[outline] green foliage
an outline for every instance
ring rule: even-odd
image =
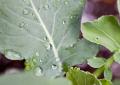
[[[101,17],[97,20],[90,22],[89,22],[82,24],[82,28],[83,36],[88,40],[95,43],[102,45],[106,47],[111,51],[113,52],[119,49],[120,47],[120,26],[117,19],[115,18],[117,17],[111,16],[103,16]]]
[[[100,80],[102,84],[103,85],[112,85],[112,82],[111,82],[107,80],[104,79]]]
[[[71,66],[75,64],[77,64],[81,63],[87,59],[88,57],[92,57],[95,56],[98,50],[97,46],[85,40],[78,40],[79,38],[80,28],[80,24],[79,20],[81,17],[82,11],[85,1],[83,0],[31,0],[0,0],[0,51],[6,54],[8,59],[13,59],[17,57],[17,59],[28,59],[32,57],[36,57],[37,63],[42,70],[45,75],[52,76],[50,75],[55,76],[59,74],[62,70],[62,63],[66,63]],[[73,45],[74,45],[76,44],[81,48],[74,48]],[[29,69],[30,64],[29,66],[27,63],[27,69]],[[89,49],[88,47],[90,47],[90,51]],[[72,50],[72,55],[71,53]]]
[[[113,80],[113,85],[120,85],[120,80],[115,80],[114,82]]]
[[[88,63],[91,67],[95,68],[99,68],[103,66],[105,63],[105,59],[96,57],[92,57],[94,58],[88,59]]]
[[[98,79],[97,80],[95,76],[87,72],[80,71],[80,69],[78,68],[71,68],[68,72],[66,76],[67,76],[68,79],[72,81],[73,85],[101,85],[101,83]]]
[[[110,68],[106,68],[104,71],[104,78],[110,81],[112,80],[112,72]]]
[[[96,56],[96,55],[98,51],[98,46],[89,42],[84,39],[80,39],[79,41],[78,39],[78,42],[72,45],[74,46],[63,49],[60,50],[61,61],[62,61],[67,64],[71,66],[73,65],[80,64],[82,62],[83,62],[88,59],[92,57]]]
[[[115,52],[113,56],[115,61],[118,63],[120,63],[120,50],[119,50]]]

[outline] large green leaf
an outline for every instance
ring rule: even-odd
[[[85,59],[83,60],[87,59],[82,57],[84,56],[89,57],[87,56],[93,57],[97,53],[97,49],[95,49],[93,44],[89,43],[89,45],[87,43],[89,42],[82,40],[78,41],[79,37],[80,27],[80,20],[82,12],[82,9],[84,5],[85,0],[0,0],[0,51],[6,54],[7,57],[11,59],[21,59],[25,58],[27,59],[34,56],[35,57],[42,70],[45,75],[57,75],[55,74],[60,72],[57,72],[62,70],[62,64],[63,62],[67,62],[68,64],[72,65],[76,63],[81,63],[79,59]],[[92,47],[90,49],[83,53],[86,53],[84,54],[80,53],[76,55],[75,56],[69,54],[64,56],[61,50],[65,50],[67,48],[72,47],[75,43],[76,45],[77,41],[84,44],[85,41],[87,45],[84,45],[85,50],[90,48],[86,47],[88,46]],[[72,51],[68,50],[66,51],[69,53]],[[79,50],[77,47],[77,54]],[[82,49],[84,48],[81,46],[79,46],[83,48],[79,48]],[[74,57],[74,60],[72,60],[73,58]]]
[[[71,82],[66,79],[62,78],[54,79],[50,79],[43,77],[37,77],[35,76],[31,73],[22,73],[24,74],[10,75],[6,75],[2,77],[0,77],[0,85],[72,85]]]
[[[89,22],[82,24],[82,28],[83,36],[88,40],[95,43],[102,45],[106,47],[113,52],[114,51],[118,50],[120,47],[120,26],[117,19],[113,16],[103,16],[97,20],[90,22]]]
[[[68,71],[67,76],[67,78],[72,81],[73,85],[102,85],[100,81],[96,78],[94,78],[96,77],[91,74],[86,72],[80,71],[80,69],[78,68],[72,68]]]

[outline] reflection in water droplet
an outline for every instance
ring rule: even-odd
[[[29,0],[23,0],[23,2],[29,6],[30,6],[30,4]]]
[[[43,62],[41,58],[39,61],[41,64]]]
[[[68,1],[65,1],[65,5],[69,4],[68,3]]]
[[[32,12],[33,19],[38,22],[39,22],[39,21],[35,14],[33,13]],[[40,23],[40,25],[41,25],[41,24]]]
[[[65,24],[67,22],[65,20],[61,23]]]
[[[21,55],[17,52],[12,50],[6,50],[5,52],[5,56],[10,59],[15,60],[19,60],[23,59]]]
[[[53,47],[51,46],[53,45],[49,44],[48,43],[47,50],[49,50]]]
[[[73,19],[73,16],[70,16],[70,19]]]
[[[74,47],[74,44],[71,44],[70,47]]]
[[[46,38],[45,36],[43,40],[47,41],[48,40],[47,35]]]
[[[98,36],[97,35],[96,40],[99,40],[100,37]]]
[[[53,70],[57,69],[57,65],[53,64],[52,67]]]
[[[24,16],[25,15],[28,15],[29,14],[29,10],[25,8],[23,11]]]
[[[19,27],[21,28],[24,28],[25,27],[25,23],[24,22],[20,22],[22,23],[19,23]]]
[[[49,9],[49,5],[45,5],[43,8],[46,10]]]
[[[39,53],[40,52],[36,52],[35,54],[36,56],[40,56]]]
[[[43,69],[41,67],[37,67],[35,70],[35,75],[38,76],[42,76],[43,74]]]

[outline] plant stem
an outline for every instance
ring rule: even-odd
[[[105,64],[103,64],[105,65],[101,67],[96,70],[93,74],[97,77],[98,77],[103,73],[105,69],[110,67],[114,61],[113,55],[111,58],[110,56],[109,60],[108,58]]]

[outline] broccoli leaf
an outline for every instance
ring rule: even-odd
[[[32,57],[36,57],[35,62],[36,60],[38,66],[42,71],[44,75],[51,76],[57,76],[62,70],[62,62],[66,62],[70,65],[72,65],[76,63],[83,63],[79,60],[85,61],[84,55],[86,55],[85,57],[91,56],[89,57],[91,57],[95,56],[98,50],[98,48],[94,48],[94,44],[89,43],[89,46],[93,48],[91,48],[85,52],[84,53],[86,54],[78,54],[74,56],[68,56],[71,54],[66,54],[62,52],[62,48],[64,50],[70,47],[79,42],[84,44],[84,42],[88,43],[88,41],[84,41],[82,40],[78,41],[79,37],[80,29],[80,20],[85,0],[0,0],[0,51],[6,54],[6,57],[10,59],[28,59]],[[84,48],[89,49],[87,43]],[[74,61],[70,60],[70,59],[74,57]],[[66,51],[69,53],[72,51],[68,50]],[[77,52],[77,54],[79,50],[78,48]],[[74,48],[71,50],[75,50]],[[84,49],[83,48],[79,48],[82,49]]]
[[[106,47],[113,52],[118,50],[120,47],[120,26],[118,20],[113,16],[103,16],[101,17],[97,20],[90,22],[89,22],[82,24],[82,28],[83,36],[88,40],[95,43],[102,45]]]

